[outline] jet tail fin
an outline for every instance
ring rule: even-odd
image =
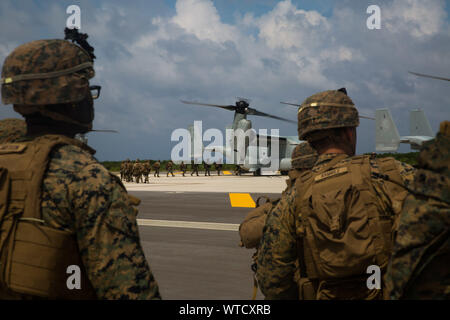
[[[415,109],[417,110],[411,110],[410,113],[410,135],[413,136],[422,136],[433,137],[434,135],[430,125],[425,115],[424,111],[420,109]]]
[[[400,136],[398,132],[397,128],[388,109],[377,109],[375,113],[376,119],[376,151],[397,151],[400,141]]]

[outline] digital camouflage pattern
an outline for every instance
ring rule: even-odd
[[[128,194],[118,178],[110,173],[90,154],[73,145],[66,145],[55,150],[51,155],[51,160],[43,182],[42,205],[42,218],[49,226],[61,230],[75,231],[82,261],[85,267],[86,271],[99,299],[159,299],[160,295],[157,283],[151,271],[141,246],[136,218],[138,211],[133,205],[138,204]]]
[[[4,119],[0,121],[0,144],[4,143],[8,143],[16,141],[21,138],[23,138],[26,134],[26,124],[24,120],[18,119]]]
[[[297,216],[296,198],[301,191],[296,189],[295,184],[292,187],[286,190],[277,206],[272,211],[267,218],[258,258],[258,263],[257,278],[262,292],[267,299],[298,299],[298,288],[297,284],[299,260],[297,244],[299,237],[299,230],[301,214]],[[402,207],[404,196],[397,194],[393,194],[386,183],[385,178],[380,172],[379,168],[375,160],[371,160],[372,180],[375,191],[379,196],[380,203],[385,207],[392,211],[393,215],[398,215]],[[402,179],[405,186],[409,185],[413,180],[415,170],[412,166],[396,161],[396,168]],[[312,171],[318,171],[338,154],[324,154],[319,157]],[[353,157],[347,157],[341,162],[350,162]]]
[[[312,168],[317,160],[318,156],[317,152],[312,148],[308,142],[304,142],[296,146],[292,153],[291,158],[291,164],[292,168],[297,169],[308,169]]]
[[[359,117],[358,112],[354,105],[353,101],[344,92],[337,90],[327,90],[329,91],[320,92],[311,96],[304,100],[298,111],[298,134],[300,139],[311,141],[320,139],[324,137],[320,131],[328,129],[347,127],[357,127],[359,124]]]
[[[2,102],[5,104],[28,105],[37,105],[60,104],[80,101],[86,97],[89,92],[89,79],[94,77],[95,73],[92,66],[87,66],[78,71],[44,79],[38,76],[39,79],[14,81],[14,77],[22,75],[35,74],[41,74],[69,69],[85,63],[92,63],[92,60],[87,52],[80,47],[68,41],[57,39],[51,40],[40,40],[29,42],[18,47],[11,53],[7,57],[4,62],[2,72]],[[12,82],[8,83],[8,78],[12,78]]]
[[[413,192],[406,200],[395,231],[393,254],[386,274],[385,281],[387,289],[387,297],[391,299],[450,299],[450,269],[448,265],[450,258],[450,121],[442,122],[440,131],[435,139],[424,144],[419,156],[418,167],[414,182],[409,189]]]

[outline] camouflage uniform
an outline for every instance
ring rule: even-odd
[[[160,166],[160,162],[159,160],[153,164],[153,167],[155,171],[154,176],[155,178],[156,176],[159,177]]]
[[[199,175],[198,170],[198,166],[200,165],[196,164],[198,163],[192,162],[191,167],[191,177],[195,172],[198,177]]]
[[[122,161],[120,167],[120,178],[122,182],[125,178],[125,168],[127,164],[126,161]]]
[[[48,166],[45,172],[40,195],[41,203],[41,214],[44,225],[53,229],[73,232],[83,266],[98,299],[160,299],[158,286],[153,276],[141,246],[136,219],[137,211],[135,207],[140,201],[127,193],[119,178],[111,174],[92,156],[94,150],[73,139],[73,143],[54,147],[51,152]],[[2,78],[2,99],[5,104],[14,103],[15,110],[26,116],[37,113],[52,119],[53,123],[76,124],[88,128],[92,127],[92,119],[85,123],[75,120],[64,114],[47,109],[49,104],[73,103],[72,108],[78,108],[78,102],[89,94],[88,79],[93,77],[94,73],[91,63],[85,63],[89,58],[87,52],[67,41],[59,40],[39,40],[22,45],[7,57],[3,65]],[[12,292],[0,287],[0,296],[10,298],[34,298],[36,297]],[[28,136],[21,141],[31,144],[48,135],[44,134]],[[42,74],[62,70],[58,78],[38,78]],[[15,77],[21,74],[35,74],[33,79],[22,78],[16,82]],[[70,69],[78,66],[77,70]]]
[[[133,166],[133,168],[132,172],[136,183],[139,183],[142,177],[142,165],[139,161],[139,159],[137,159]]]
[[[129,160],[128,159],[127,164],[125,169],[126,175],[126,181],[128,182],[132,182],[133,180],[133,163]]]
[[[223,164],[214,162],[215,169],[217,170],[217,175],[220,176],[220,173],[222,169],[222,165]]]
[[[186,166],[183,161],[182,161],[180,165],[180,169],[182,172],[183,177],[185,176],[186,170]]]
[[[366,284],[367,277],[342,279],[345,283],[337,281],[334,285],[332,280],[313,284],[315,293],[323,294],[310,297],[299,296],[299,288],[303,288],[296,273],[299,268],[303,279],[308,279],[309,268],[304,265],[305,260],[299,254],[299,245],[303,243],[304,229],[302,219],[302,214],[299,210],[298,199],[302,199],[303,190],[297,190],[297,184],[293,184],[291,188],[286,190],[280,201],[267,218],[258,258],[258,264],[257,277],[261,290],[267,299],[325,299],[333,297],[341,297],[361,299],[366,298],[379,298],[379,293],[370,292],[371,296],[366,296],[367,291]],[[322,132],[321,128],[355,127],[359,124],[357,111],[350,99],[337,91],[326,91],[306,99],[299,111],[299,138],[314,142],[314,138],[323,139],[330,132]],[[388,183],[389,178],[380,171],[378,162],[365,156],[353,157],[342,154],[321,154],[311,171],[301,175],[301,181],[306,177],[320,171],[331,163],[338,162],[327,172],[334,172],[335,168],[349,165],[355,161],[369,161],[371,183],[376,194],[379,198],[379,205],[390,215],[392,220],[400,211],[407,193],[405,186],[411,183],[414,173],[414,167],[392,160],[395,165],[392,169],[401,180],[400,185]],[[322,101],[341,99],[337,105],[315,103],[315,99],[321,101],[320,96],[325,97]],[[324,250],[321,255],[329,255]],[[341,186],[337,185],[336,190]]]
[[[168,178],[169,174],[173,174],[171,175],[174,176],[173,169],[173,163],[170,159],[166,165],[167,175]]]
[[[142,164],[143,170],[142,168],[142,173],[144,177],[144,183],[149,183],[149,176],[151,169],[150,163],[151,162],[147,161]]]
[[[239,227],[240,240],[240,246],[248,248],[256,248],[256,250],[252,257],[253,265],[252,263],[251,269],[256,273],[258,265],[259,244],[263,234],[263,230],[267,217],[276,206],[281,199],[271,199],[264,196],[258,198],[256,202],[256,208],[250,211]],[[286,181],[287,187],[282,193],[283,195],[290,190],[295,183],[296,178],[302,173],[312,168],[318,157],[317,153],[307,142],[297,145],[292,154],[291,159],[291,164],[293,169],[289,171],[289,177]],[[254,281],[254,293],[253,300],[256,296],[257,282],[255,276]],[[260,206],[260,201],[262,198],[266,198],[266,202]]]
[[[211,165],[205,162],[203,162],[203,165],[205,169],[205,176],[208,176],[206,175],[210,176],[210,169]]]
[[[414,182],[410,187],[412,194],[407,197],[404,207],[396,226],[395,232],[393,252],[385,279],[387,289],[386,296],[391,299],[450,299],[450,269],[448,265],[450,258],[450,153],[450,121],[441,123],[441,128],[435,140],[425,143],[419,155],[418,168]]]
[[[4,119],[0,121],[0,143],[6,143],[13,142],[25,136],[26,132],[26,124],[24,120],[18,119]]]

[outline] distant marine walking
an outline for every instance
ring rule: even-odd
[[[155,171],[154,173],[154,177],[159,177],[160,166],[161,164],[159,160],[153,164],[153,167]]]
[[[186,170],[186,166],[183,161],[182,161],[180,165],[180,169],[182,172],[183,177],[185,176]]]
[[[167,176],[168,178],[169,174],[173,174],[171,175],[174,176],[173,169],[174,164],[173,163],[170,159],[166,165]]]
[[[198,170],[198,166],[200,166],[196,163],[194,162],[196,161],[192,161],[191,166],[191,175],[192,177],[195,172],[198,177],[199,175]]]

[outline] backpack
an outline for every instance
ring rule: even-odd
[[[263,234],[263,229],[268,215],[276,205],[280,199],[271,200],[271,199],[265,196],[262,196],[257,199],[256,204],[256,208],[251,211],[245,218],[239,227],[239,232],[241,240],[241,245],[249,249],[254,248],[258,248],[261,239]],[[267,201],[263,204],[260,204],[260,199],[264,199]]]
[[[314,299],[353,298],[364,299],[379,298],[382,293],[366,288],[367,268],[375,264],[385,271],[390,255],[392,243],[391,237],[394,214],[389,208],[385,208],[379,200],[372,182],[372,169],[370,163],[370,156],[357,156],[345,161],[346,155],[338,155],[318,170],[308,171],[296,179],[296,190],[302,192],[295,197],[298,217],[297,233],[299,237],[298,244],[300,269],[302,281],[300,283],[300,297]],[[390,190],[403,190],[401,178],[396,169],[394,159],[388,158],[377,161],[381,171],[387,179],[386,183],[394,183]],[[304,285],[310,289],[302,292]]]
[[[0,145],[0,296],[8,298],[19,298],[23,295],[37,296],[47,298],[56,298],[91,299],[96,297],[95,292],[86,276],[77,245],[75,236],[72,232],[55,229],[47,226],[41,216],[41,187],[50,158],[50,154],[55,147],[70,144],[74,144],[84,148],[89,148],[76,140],[58,135],[46,135],[37,138],[32,141],[4,144]],[[67,267],[75,264],[81,268],[81,290],[69,290],[66,283],[68,278]]]

